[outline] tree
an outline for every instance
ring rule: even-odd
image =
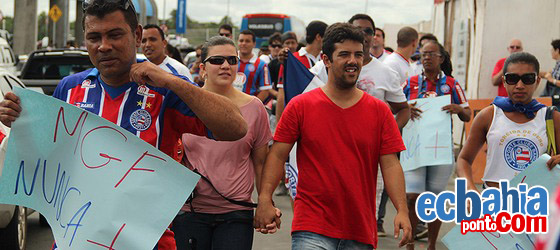
[[[4,16],[3,19],[2,23],[1,23],[9,33],[13,34],[13,17],[9,16]],[[1,25],[0,28],[2,28]]]
[[[44,37],[48,36],[48,17],[46,12],[44,11],[42,11],[39,15],[37,19],[38,25],[38,40],[40,40]]]

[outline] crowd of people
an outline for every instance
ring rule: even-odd
[[[436,220],[422,226],[415,212],[416,199],[424,191],[439,193],[445,190],[456,166],[457,176],[467,178],[469,189],[478,190],[472,172],[472,162],[484,143],[489,144],[482,188],[497,186],[500,179],[511,179],[529,165],[531,161],[508,160],[510,141],[523,140],[533,144],[537,157],[548,152],[552,157],[548,164],[551,168],[560,162],[556,150],[560,145],[559,136],[551,142],[547,134],[546,119],[553,119],[554,131],[560,134],[560,114],[532,98],[541,79],[547,80],[545,95],[557,95],[560,91],[560,39],[552,42],[551,56],[557,63],[551,72],[541,71],[538,60],[523,50],[522,41],[514,38],[507,49],[512,55],[497,62],[491,80],[499,89],[499,96],[473,119],[472,128],[455,164],[429,166],[403,171],[399,161],[399,152],[406,150],[400,132],[409,121],[423,118],[422,108],[409,101],[440,96],[449,96],[451,102],[440,111],[456,116],[463,122],[471,121],[472,112],[461,86],[453,77],[450,55],[433,34],[419,34],[414,28],[404,27],[396,34],[397,46],[395,50],[385,47],[385,34],[367,14],[355,14],[345,23],[328,24],[315,20],[306,27],[306,37],[297,37],[293,32],[275,33],[261,47],[259,54],[255,54],[256,35],[245,29],[234,39],[232,25],[222,25],[216,35],[196,48],[196,61],[187,67],[166,40],[166,35],[158,25],[140,26],[131,1],[107,1],[93,0],[84,2],[85,45],[95,68],[63,78],[53,96],[72,105],[86,100],[94,104],[85,108],[137,135],[201,176],[194,191],[154,249],[252,249],[254,231],[265,234],[274,233],[280,228],[282,211],[275,207],[273,196],[280,183],[291,197],[294,216],[292,223],[292,249],[372,249],[378,247],[378,238],[388,235],[383,228],[387,203],[389,198],[396,209],[394,237],[400,237],[399,246],[414,250],[414,239],[428,235],[428,249],[434,249],[442,221]],[[293,56],[323,82],[294,98],[286,105],[284,88],[285,64],[289,56]],[[8,93],[0,104],[0,121],[8,127],[16,120],[22,108],[16,94]],[[159,117],[152,125],[143,126],[130,122],[129,116],[138,112]],[[505,134],[512,129],[533,131],[525,134]],[[136,52],[139,47],[148,60],[137,60]],[[251,196],[256,187],[258,202],[254,203]]]

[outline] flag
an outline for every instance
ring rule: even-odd
[[[285,64],[283,70],[281,67],[281,74],[280,76],[284,78],[278,81],[283,81],[283,85],[285,93],[285,102],[286,104],[294,97],[302,93],[321,86],[326,85],[307,69],[292,53],[288,53],[288,57]]]

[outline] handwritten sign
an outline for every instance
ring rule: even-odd
[[[449,95],[432,98],[424,98],[411,101],[412,102],[417,102],[416,106],[423,111],[421,118],[414,121],[409,121],[403,129],[402,137],[406,147],[405,151],[401,152],[401,156],[400,160],[403,170],[413,170],[420,167],[427,166],[452,164],[453,160],[452,150],[453,150],[451,130],[451,116],[440,108],[451,103]]]
[[[463,236],[460,231],[460,225],[457,225],[443,237],[442,242],[450,249],[501,249],[534,249],[534,235],[524,233],[520,234],[508,233],[510,234],[501,234],[497,232],[469,232]],[[549,155],[544,154],[534,162],[527,169],[520,173],[510,181],[510,187],[516,186],[520,183],[526,183],[529,188],[535,185],[541,185],[549,190],[549,200],[560,181],[560,169],[557,165],[551,172],[547,169],[546,162],[550,159]]]
[[[21,99],[22,113],[12,126],[4,168],[0,181],[0,203],[15,204],[33,208],[45,216],[52,229],[57,245],[61,249],[152,249],[192,191],[198,180],[198,176],[166,155],[129,132],[100,117],[53,98],[28,90],[16,89],[16,93]]]

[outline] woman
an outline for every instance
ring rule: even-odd
[[[483,187],[498,187],[499,179],[506,179],[510,180],[518,173],[522,171],[541,155],[547,152],[548,141],[546,131],[546,106],[538,102],[532,98],[534,92],[537,88],[540,81],[539,73],[539,61],[532,55],[525,52],[518,52],[509,56],[504,63],[502,80],[509,97],[496,97],[492,105],[483,109],[474,119],[468,139],[460,153],[457,163],[457,173],[459,177],[465,177],[469,189],[478,191],[474,183],[471,166],[474,159],[484,143],[488,143],[486,166],[483,178],[484,183]],[[556,148],[560,147],[560,113],[554,111],[553,116]],[[546,163],[550,168],[560,162],[560,155],[555,155]],[[521,131],[524,133],[510,133],[513,131]],[[523,152],[518,158],[517,152]]]
[[[543,96],[552,96],[560,94],[560,39],[556,39],[551,42],[551,55],[552,59],[556,61],[555,66],[551,72],[544,72],[540,75],[543,79],[547,80],[547,84],[543,94]]]
[[[260,177],[268,148],[268,144],[272,137],[269,125],[267,113],[261,101],[257,98],[243,93],[235,89],[232,84],[236,77],[238,62],[237,50],[232,40],[225,37],[215,36],[203,45],[201,53],[200,74],[205,82],[203,88],[210,91],[228,98],[237,105],[248,124],[249,128],[246,136],[238,141],[230,142],[220,142],[197,136],[183,135],[183,142],[185,155],[183,163],[191,169],[199,173],[202,177],[194,191],[194,198],[186,203],[173,223],[172,229],[175,233],[178,249],[251,249],[253,238],[253,207],[251,207],[251,196],[255,182],[258,190]]]
[[[410,77],[407,81],[407,85],[403,90],[408,100],[433,97],[446,95],[450,95],[452,103],[443,107],[442,111],[452,114],[456,114],[463,122],[469,122],[471,112],[461,87],[457,81],[443,72],[441,67],[443,63],[449,60],[448,55],[440,44],[434,41],[427,41],[420,50],[421,54],[421,60],[423,67],[423,72],[418,75]],[[404,172],[409,213],[412,229],[417,227],[418,219],[415,208],[416,201],[420,193],[427,191],[437,194],[445,190],[449,179],[453,171],[453,165],[437,165],[435,166],[426,166],[410,170]],[[437,238],[442,222],[436,219],[435,221],[428,223],[428,249],[435,249]],[[419,117],[418,108],[412,108],[413,117]],[[406,245],[408,249],[414,249],[414,243]]]

